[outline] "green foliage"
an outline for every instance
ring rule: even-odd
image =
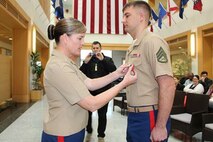
[[[41,75],[44,69],[43,68],[39,63],[38,65],[39,57],[40,56],[38,52],[32,52],[30,56],[31,56],[31,61],[30,63],[32,71],[33,78],[32,80],[33,90],[40,90],[42,89],[41,82]]]
[[[177,59],[173,62],[172,63],[172,67],[174,75],[178,76],[182,76],[186,74],[185,73],[191,70],[190,66],[191,64],[191,58],[188,56],[187,55],[184,59],[182,58]]]

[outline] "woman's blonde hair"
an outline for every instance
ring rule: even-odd
[[[65,33],[69,36],[76,33],[84,33],[86,32],[86,28],[84,24],[78,20],[73,18],[69,18],[67,19],[63,19],[59,21],[56,25],[57,26],[51,25],[49,25],[48,28],[48,38],[51,40],[55,39],[57,45],[59,42],[60,36],[64,34]]]

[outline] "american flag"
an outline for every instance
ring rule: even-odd
[[[122,19],[123,15],[122,10],[123,6],[127,3],[127,0],[74,0],[73,7],[74,18],[79,20],[83,22],[86,25],[87,29],[87,33],[104,34],[126,34],[122,23]]]

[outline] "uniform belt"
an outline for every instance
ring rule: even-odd
[[[130,112],[138,113],[141,112],[148,112],[153,110],[157,110],[158,109],[158,105],[151,105],[149,106],[138,106],[140,107],[136,106],[137,107],[133,106],[128,106],[127,108],[129,113]]]

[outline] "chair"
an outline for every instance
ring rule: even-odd
[[[127,109],[126,94],[127,93],[121,92],[123,93],[119,93],[113,100],[113,110],[114,112],[114,107],[117,106],[121,108],[121,114],[124,115],[125,113],[125,109]]]
[[[175,114],[176,112],[175,113],[176,109],[176,108],[180,107],[184,107],[185,104],[184,103],[186,97],[186,93],[182,91],[176,90],[174,98],[173,105],[171,112],[171,114]]]
[[[182,91],[176,90],[174,98],[173,106],[183,106],[184,104],[184,99],[186,95],[186,93]]]
[[[173,112],[175,112],[171,115],[171,119],[172,129],[176,129],[183,132],[189,136],[190,136],[190,140],[192,140],[192,136],[197,133],[202,131],[202,113],[204,113],[208,112],[208,104],[209,98],[207,95],[195,94],[188,93],[187,96],[186,105],[185,107],[181,106],[173,108],[174,109]]]
[[[122,105],[121,114],[124,114],[122,115],[126,114],[127,110],[127,103],[126,94],[127,93],[123,94],[122,101]]]
[[[213,98],[212,96],[209,100],[209,112],[213,113]]]
[[[202,140],[202,142],[207,141],[213,141],[213,113],[207,113],[202,115],[203,123]]]

